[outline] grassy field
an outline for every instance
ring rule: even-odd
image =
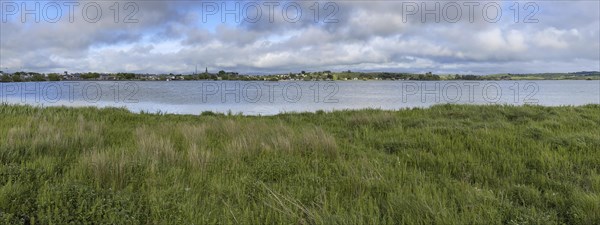
[[[203,116],[132,114],[123,109],[65,108],[42,108],[0,105],[0,223],[17,224],[354,224],[600,224],[600,105],[572,107],[440,105],[429,108],[397,111],[370,110],[289,114],[265,117],[210,115],[206,112]]]

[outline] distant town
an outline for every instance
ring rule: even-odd
[[[600,72],[596,71],[586,71],[570,73],[507,74],[475,75],[447,74],[435,74],[428,72],[423,74],[411,73],[371,72],[359,72],[345,71],[337,72],[327,71],[309,72],[303,71],[296,73],[265,75],[245,75],[234,72],[227,72],[223,70],[214,73],[210,73],[207,68],[204,73],[180,74],[156,74],[124,73],[100,73],[96,72],[78,73],[70,73],[67,71],[60,73],[17,72],[11,73],[0,71],[0,82],[33,82],[56,81],[83,81],[87,80],[96,81],[181,81],[204,80],[229,80],[252,81],[332,81],[387,80],[600,80]]]

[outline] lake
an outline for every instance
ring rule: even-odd
[[[509,104],[513,105],[534,104],[548,106],[571,105],[600,104],[600,81],[587,81],[550,80],[546,81],[329,81],[282,81],[278,82],[256,81],[172,81],[168,82],[134,81],[76,81],[9,83],[0,83],[0,102],[11,104],[24,104],[40,106],[75,106],[124,107],[134,112],[157,112],[179,114],[199,114],[204,111],[241,113],[245,115],[272,115],[285,112],[306,112],[372,108],[391,110],[416,107],[427,107],[437,104],[451,103],[462,104]]]

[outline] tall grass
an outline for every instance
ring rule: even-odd
[[[202,116],[133,114],[121,109],[69,108],[44,108],[0,105],[0,223],[15,224],[332,224],[600,224],[600,105],[573,107],[440,105],[429,108],[394,111],[367,110],[324,113],[295,113],[266,117],[208,114]]]

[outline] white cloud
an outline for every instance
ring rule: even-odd
[[[365,70],[463,72],[485,73],[530,71],[535,72],[599,70],[600,52],[598,10],[598,2],[580,2],[573,4],[546,2],[540,3],[539,24],[497,22],[489,23],[480,20],[470,23],[465,14],[459,23],[422,23],[417,19],[404,23],[402,19],[400,3],[387,1],[371,2],[339,2],[338,24],[313,23],[308,10],[309,3],[301,2],[307,6],[306,18],[292,25],[277,17],[275,23],[263,22],[252,24],[241,24],[201,23],[199,4],[195,2],[171,2],[144,1],[138,3],[140,7],[140,22],[134,24],[114,23],[111,19],[94,24],[80,20],[73,23],[65,22],[54,24],[22,24],[15,21],[1,24],[1,67],[13,70],[23,69],[44,72],[74,71],[184,73],[192,72],[197,64],[214,70],[221,69],[243,72],[285,72],[305,70]],[[548,15],[543,12],[563,12]]]
[[[542,47],[545,47],[559,49],[564,49],[569,47],[569,41],[573,41],[577,40],[579,36],[579,32],[575,29],[565,30],[560,30],[553,27],[550,27],[536,33],[537,44]]]

